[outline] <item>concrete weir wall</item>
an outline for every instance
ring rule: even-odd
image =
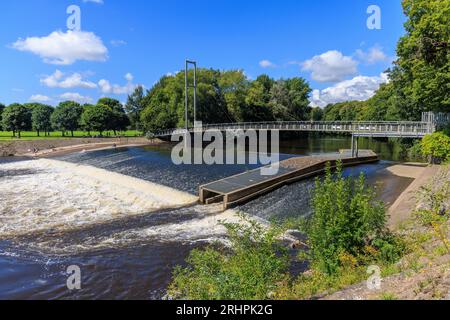
[[[281,174],[275,176],[262,179],[252,179],[260,169],[253,170],[245,173],[220,180],[206,185],[200,186],[199,190],[200,202],[204,204],[214,203],[223,201],[224,208],[225,210],[253,199],[279,188],[285,185],[294,183],[304,179],[316,176],[324,173],[328,162],[332,168],[336,168],[339,159],[344,167],[356,166],[356,165],[372,163],[379,161],[379,158],[374,152],[366,152],[365,156],[356,158],[337,157],[333,158],[325,158],[309,157],[297,158],[303,160],[308,160],[309,164],[297,167],[291,164],[295,158],[280,162],[280,167],[283,168]],[[224,191],[217,188],[218,184],[224,185],[230,183],[231,187]],[[244,182],[240,185],[233,182],[238,178]]]

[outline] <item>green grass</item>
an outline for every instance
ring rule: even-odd
[[[42,132],[39,138],[36,132],[21,132],[21,139],[13,138],[13,133],[11,132],[0,131],[0,141],[4,141],[3,142],[19,140],[20,141],[40,140],[59,139],[72,139],[70,131],[64,138],[61,132],[51,132],[49,136],[45,136]],[[142,133],[134,130],[129,130],[131,131],[118,132],[118,135],[127,137],[131,137],[142,136]],[[74,138],[83,138],[88,137],[87,132],[83,131],[74,131]],[[103,135],[105,138],[114,136],[114,134],[111,130],[111,132],[104,132]],[[98,132],[91,132],[91,136],[98,136],[101,134]]]

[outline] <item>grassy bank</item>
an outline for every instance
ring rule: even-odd
[[[51,132],[46,137],[42,132],[39,137],[36,132],[21,132],[21,138],[14,137],[12,132],[4,131],[0,131],[0,142],[5,141],[12,141],[17,140],[22,141],[45,140],[70,139],[75,138],[79,138],[100,137],[100,132],[91,131],[89,135],[87,131],[74,131],[74,136],[72,137],[69,131],[64,137],[61,132]],[[142,136],[141,132],[134,130],[129,131],[117,132],[117,135],[125,137],[137,137]],[[101,136],[107,138],[114,137],[114,132],[110,131],[105,131]]]

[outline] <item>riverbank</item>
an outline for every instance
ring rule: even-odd
[[[31,141],[27,140],[21,141],[0,141],[0,157],[20,156],[33,157],[48,157],[59,156],[73,152],[90,151],[101,149],[116,147],[138,146],[155,145],[164,143],[158,139],[150,140],[142,137],[138,138],[85,138],[81,139],[77,138],[71,139],[47,140],[39,140]]]
[[[441,300],[450,300],[450,253],[448,249],[450,234],[450,221],[445,219],[444,215],[449,215],[450,201],[448,191],[448,184],[450,180],[450,170],[448,166],[430,166],[417,171],[414,165],[405,166],[394,166],[389,169],[400,175],[415,176],[415,180],[396,201],[389,211],[390,216],[389,227],[405,242],[407,253],[390,271],[382,270],[381,287],[373,289],[369,289],[366,282],[356,284],[324,297],[325,300]],[[436,221],[425,224],[415,214],[419,209],[429,217],[432,213],[434,204],[430,203],[430,198],[435,199],[441,198],[440,213],[435,216]]]

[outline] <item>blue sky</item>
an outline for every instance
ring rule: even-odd
[[[396,43],[403,32],[404,18],[399,0],[315,0],[260,1],[226,0],[70,0],[26,0],[19,1],[5,0],[0,2],[0,20],[2,24],[0,31],[0,103],[39,101],[54,105],[64,99],[74,99],[83,102],[93,102],[103,96],[111,96],[125,102],[128,93],[139,83],[149,89],[162,75],[177,72],[183,68],[185,58],[198,60],[199,66],[220,69],[243,69],[251,79],[265,72],[275,78],[300,76],[306,78],[315,90],[311,100],[314,105],[323,106],[327,103],[345,100],[360,100],[368,98],[386,79],[382,74],[390,65],[395,56]],[[81,8],[81,31],[68,31],[66,21],[69,16],[66,11],[71,4]],[[367,26],[367,7],[377,5],[381,10],[381,30],[370,30]]]

